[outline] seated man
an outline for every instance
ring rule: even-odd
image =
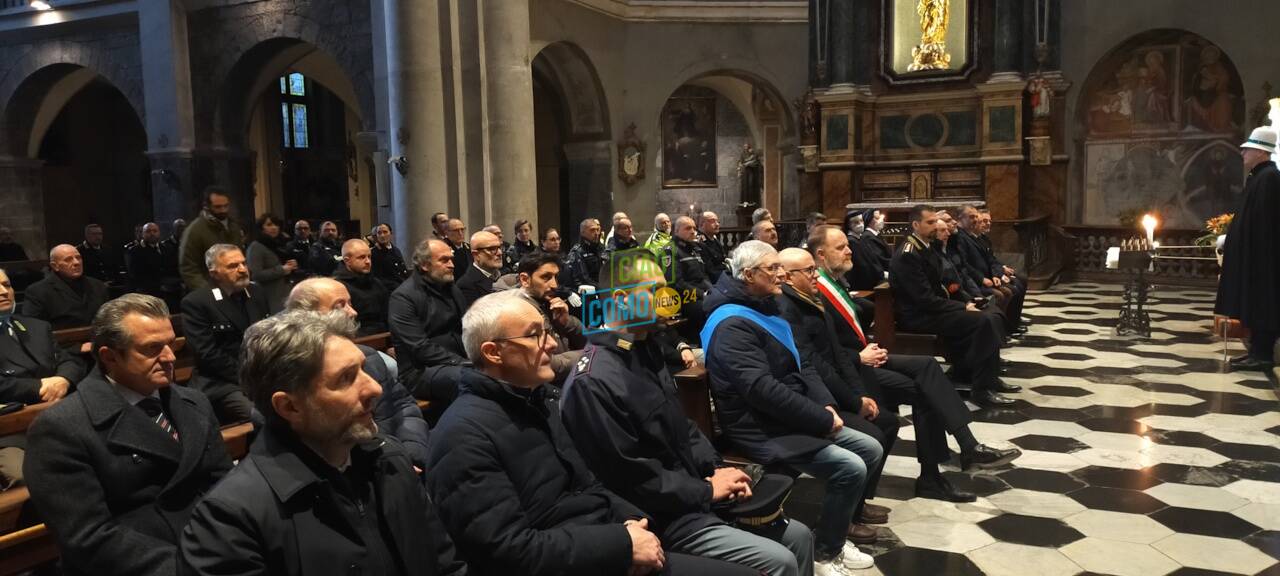
[[[191,291],[182,301],[185,337],[195,356],[195,370],[189,386],[204,393],[213,405],[219,421],[224,424],[233,424],[250,420],[252,405],[239,387],[240,349],[244,333],[250,325],[270,315],[267,300],[261,289],[251,282],[243,253],[238,246],[227,244],[215,244],[206,251],[205,258],[209,279],[205,287]]]
[[[862,214],[863,227],[856,244],[850,248],[855,250],[854,266],[847,275],[847,280],[854,290],[872,290],[887,279],[893,250],[879,234],[884,229],[885,218],[884,213],[875,209],[869,209]]]
[[[175,339],[167,306],[156,297],[128,293],[103,305],[93,322],[93,345],[99,367],[77,385],[77,393],[45,411],[33,424],[28,435],[30,448],[25,467],[32,501],[58,542],[67,574],[170,576],[178,572],[178,537],[198,500],[232,468],[212,408],[204,396],[195,390],[171,385],[176,357],[171,347]]]
[[[809,529],[797,521],[789,520],[779,542],[732,527],[711,511],[713,507],[751,498],[750,477],[737,468],[727,467],[709,441],[683,413],[674,380],[666,366],[659,346],[651,336],[661,328],[651,307],[648,318],[634,316],[627,322],[615,320],[590,336],[591,342],[565,387],[561,403],[563,421],[583,458],[607,488],[634,503],[653,518],[653,526],[670,550],[743,564],[772,576],[813,574],[812,539]],[[624,280],[604,272],[601,287],[613,288],[612,299],[619,304],[653,298],[654,291],[666,284],[656,260],[637,260]]]
[[[591,286],[595,284],[601,270],[605,256],[605,247],[600,238],[602,233],[599,221],[593,218],[586,218],[580,224],[579,241],[573,245],[565,259],[561,280],[561,284],[571,291],[580,291],[582,286]]]
[[[90,223],[84,227],[84,240],[75,247],[83,259],[85,274],[90,277],[106,282],[115,281],[120,268],[118,259],[113,251],[104,248],[104,232],[102,226],[96,223]]]
[[[1001,306],[1005,313],[1003,326],[1005,334],[1016,335],[1025,332],[1025,327],[1020,324],[1022,300],[1025,293],[1005,271],[995,258],[983,234],[984,227],[981,213],[973,206],[965,205],[958,208],[957,231],[951,242],[960,259],[965,265],[963,270],[979,287],[983,294],[990,297]]]
[[[966,304],[952,300],[943,285],[940,255],[929,247],[937,233],[936,212],[931,206],[917,205],[909,212],[913,232],[903,243],[891,264],[891,287],[893,291],[897,325],[905,331],[936,334],[943,338],[948,349],[948,358],[954,366],[958,378],[972,382],[973,389],[972,400],[982,406],[1010,406],[1014,401],[1000,393],[1019,389],[1003,383],[999,378],[1001,330],[998,319],[981,311],[972,301]]]
[[[434,423],[457,395],[460,366],[466,362],[462,346],[460,297],[454,281],[454,251],[446,242],[429,238],[415,248],[412,259],[416,271],[391,294],[388,309],[390,330],[399,361],[404,362],[401,379],[417,398],[431,401],[426,416],[429,423]]]
[[[160,236],[160,229],[157,223],[149,222],[142,226],[142,238],[126,247],[125,252],[125,259],[131,290],[152,295],[176,303],[182,292],[181,281],[177,274],[177,269],[169,264],[170,255],[166,250]]]
[[[540,312],[517,293],[509,291],[482,297],[463,318],[463,337],[469,357],[477,368],[465,370],[460,395],[433,433],[427,479],[430,494],[473,574],[492,575],[522,574],[526,576],[647,574],[666,569],[673,572],[686,561],[693,563],[683,573],[733,573],[699,566],[708,561],[666,554],[643,512],[603,487],[587,468],[562,425],[556,401],[545,384],[553,378],[549,360],[552,343]]]
[[[346,245],[340,241],[337,226],[333,221],[325,221],[321,224],[319,238],[311,245],[308,263],[312,274],[320,276],[328,276],[334,274],[335,269],[338,269],[344,257]]]
[[[965,265],[963,256],[956,247],[957,241],[952,231],[955,226],[954,220],[948,225],[949,213],[939,210],[935,238],[930,247],[939,254],[937,261],[940,267],[942,282],[952,300],[963,303],[974,302],[987,315],[992,317],[1001,329],[1007,343],[1011,329],[1007,320],[1004,308],[1006,301],[1003,293],[998,291],[990,292],[991,300],[984,302],[985,297],[982,289],[971,276],[964,272]]]
[[[40,319],[52,324],[55,330],[83,327],[90,325],[98,308],[108,300],[108,288],[103,281],[85,275],[84,261],[79,251],[71,245],[62,244],[54,247],[49,254],[49,271],[43,279],[29,286],[26,291],[22,309],[23,316]]]
[[[503,256],[500,238],[493,233],[482,230],[473,234],[470,240],[470,247],[472,254],[472,264],[467,268],[459,271],[455,266],[455,275],[461,274],[457,282],[461,308],[464,312],[476,300],[483,296],[495,292],[494,283],[501,274]]]
[[[581,352],[587,342],[581,321],[570,312],[568,304],[557,295],[557,279],[560,269],[560,259],[553,254],[538,251],[523,258],[517,267],[518,291],[543,314],[545,323],[552,328],[551,337],[556,344],[551,354],[551,366],[555,376],[552,382],[558,385],[563,383],[581,356]]]
[[[453,544],[441,525],[406,452],[397,440],[381,433],[372,416],[381,386],[360,368],[367,358],[354,344],[355,324],[347,315],[288,311],[254,325],[245,335],[245,361],[240,377],[267,422],[246,458],[199,503],[181,536],[181,550],[186,572],[200,575],[429,574],[466,574],[466,568],[454,558]]]
[[[414,465],[425,468],[429,429],[414,398],[398,380],[398,365],[394,359],[382,352],[363,345],[356,345],[366,357],[362,369],[379,383],[383,392],[375,404],[374,418],[380,432],[401,440]],[[305,280],[294,286],[285,303],[285,310],[301,310],[322,313],[338,311],[358,321],[357,311],[353,309],[351,297],[344,285],[334,279],[317,277]]]
[[[333,277],[346,287],[351,297],[351,307],[355,309],[358,315],[358,336],[364,336],[388,332],[387,312],[390,293],[383,284],[372,273],[371,251],[367,242],[361,239],[350,239],[341,246],[342,260]]]
[[[755,223],[752,227],[751,232],[751,238],[765,243],[777,250],[781,248],[779,244],[779,236],[774,222],[770,219],[766,219]]]
[[[840,356],[854,360],[845,372],[848,377],[860,379],[883,408],[893,410],[901,403],[910,403],[916,433],[917,457],[921,464],[921,474],[916,484],[917,496],[958,501],[972,501],[975,496],[954,489],[938,471],[938,465],[951,459],[945,436],[949,431],[956,438],[961,450],[961,468],[966,470],[973,466],[988,468],[1002,465],[1021,455],[1017,449],[997,450],[978,443],[969,428],[970,412],[933,357],[892,354],[875,344],[868,345],[845,286],[839,280],[851,266],[847,237],[834,227],[824,227],[809,238],[811,258],[806,259],[808,265],[817,265],[817,277],[806,288],[822,305],[836,336],[834,342]]]
[[[15,315],[14,291],[6,271],[0,268],[0,404],[18,403],[31,404],[56,401],[64,397],[84,374],[84,366],[74,355],[66,353],[55,344],[51,325],[41,320]],[[26,441],[22,434],[0,437],[0,491],[23,481],[23,457]]]
[[[782,464],[823,480],[827,487],[815,536],[815,559],[822,570],[838,573],[872,567],[873,559],[845,540],[871,471],[876,470],[885,454],[874,438],[845,426],[824,383],[812,367],[803,364],[787,321],[779,316],[776,300],[785,272],[773,247],[754,239],[740,244],[731,255],[731,275],[721,276],[704,303],[709,316],[702,333],[710,384],[725,438],[751,460],[767,466]]]

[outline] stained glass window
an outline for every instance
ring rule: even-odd
[[[283,147],[287,148],[291,147],[291,137],[292,133],[291,124],[291,120],[289,110],[289,104],[285,103],[281,104],[283,127],[282,125]]]
[[[295,148],[307,148],[309,143],[307,117],[307,106],[304,104],[292,104],[293,120],[293,143]]]
[[[282,147],[287,148],[309,148],[309,126],[307,121],[306,80],[303,74],[294,72],[280,77],[282,128]]]
[[[288,75],[289,87],[289,94],[295,96],[306,96],[304,77],[301,73],[293,73]]]

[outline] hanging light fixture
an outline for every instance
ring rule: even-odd
[[[53,8],[50,4],[43,0],[30,0],[29,6],[34,9],[40,11],[49,11],[53,9]]]

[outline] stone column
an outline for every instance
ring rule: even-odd
[[[441,44],[441,27],[448,23],[442,20],[440,0],[385,0],[389,110],[389,142],[391,169],[391,200],[397,244],[408,254],[413,245],[430,235],[430,214],[448,209],[449,159],[444,138],[449,126],[445,116]]]
[[[828,56],[831,73],[830,83],[832,91],[852,91],[855,82],[856,66],[855,58],[859,56],[855,48],[855,4],[860,0],[829,0],[827,15],[830,21],[827,28],[829,32],[828,41]]]
[[[194,144],[193,109],[186,12],[182,4],[171,0],[158,0],[139,4],[139,31],[141,47],[148,157],[152,165],[153,215],[156,222],[167,222],[179,217],[188,218],[192,216],[197,194],[192,181],[192,151]]]
[[[808,12],[809,16],[808,26],[809,34],[808,52],[809,62],[809,86],[816,88],[827,87],[831,83],[829,40],[827,32],[830,28],[828,18],[829,11],[824,8],[829,4],[824,0],[809,0]]]
[[[1023,79],[1022,72],[1024,43],[1023,38],[1023,0],[994,0],[993,31],[994,35],[993,50],[993,73],[990,82],[1021,82]]]
[[[487,152],[488,184],[486,189],[487,213],[504,227],[518,218],[530,219],[534,229],[538,229],[537,217],[537,196],[533,101],[530,46],[529,0],[482,0],[482,42],[484,49],[485,90],[486,104],[484,114],[488,140]]]

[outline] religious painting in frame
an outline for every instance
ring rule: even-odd
[[[715,111],[716,103],[715,97],[685,96],[674,96],[668,99],[661,116],[663,151],[662,188],[704,188],[717,186],[716,119]]]
[[[977,67],[977,16],[979,0],[882,0],[882,34],[880,67],[881,75],[892,85],[953,81],[966,78]]]

